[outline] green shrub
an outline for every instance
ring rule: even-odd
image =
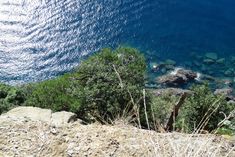
[[[9,85],[1,84],[0,85],[0,114],[3,114],[1,113],[6,112],[16,106],[22,105],[23,104],[25,100],[25,96],[23,91],[19,88],[21,87],[14,87]]]
[[[74,80],[78,80],[74,83],[80,87],[80,97],[82,97],[82,105],[79,114],[84,116],[85,112],[87,116],[91,115],[93,117],[106,119],[114,119],[115,115],[121,114],[127,108],[131,109],[133,106],[131,99],[136,103],[140,101],[142,97],[142,91],[144,87],[144,77],[146,66],[144,57],[140,54],[138,50],[132,48],[128,48],[120,47],[113,51],[110,49],[103,49],[83,62],[81,64],[77,70],[73,75]]]
[[[33,92],[31,93],[27,93],[27,100],[25,104],[29,106],[33,106],[52,109],[54,111],[62,111],[60,110],[71,111],[75,112],[78,110],[80,103],[79,104],[79,99],[77,99],[75,95],[71,90],[72,89],[70,81],[68,77],[68,75],[64,75],[55,79],[42,82],[34,84],[34,85],[30,84],[29,86],[24,86],[25,92]]]
[[[188,98],[181,108],[179,116],[177,117],[177,121],[176,125],[178,128],[187,132],[192,132],[196,130],[194,129],[211,131],[217,129],[217,127],[218,123],[222,121],[224,119],[224,115],[219,112],[222,112],[227,115],[232,111],[234,107],[226,102],[223,96],[218,96],[214,95],[207,84],[202,84],[204,85],[199,85],[191,87],[194,94]]]

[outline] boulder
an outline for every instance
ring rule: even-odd
[[[197,79],[197,73],[190,70],[180,69],[177,71],[177,74],[185,76],[189,81],[190,79],[190,81],[195,79],[196,77]]]
[[[174,87],[183,85],[187,83],[196,79],[197,77],[197,73],[194,72],[190,70],[180,69],[182,68],[178,68],[176,69],[172,72],[168,74],[161,76],[157,78],[157,83],[160,84],[168,86],[174,86]]]
[[[27,120],[34,121],[39,121],[44,122],[48,124],[56,127],[60,127],[67,124],[72,122],[77,121],[76,116],[76,114],[69,112],[64,111],[52,113],[53,112],[49,109],[43,109],[35,107],[31,107],[21,106],[22,107],[17,107],[0,116],[0,122],[4,123],[7,119],[10,119],[18,121],[18,120],[23,121],[29,121]],[[81,122],[80,119],[79,121]]]
[[[168,86],[179,86],[185,84],[187,82],[187,78],[183,76],[175,75],[167,74],[162,76],[161,76],[157,79],[157,83]]]
[[[52,122],[51,121],[51,117],[52,111],[48,109],[43,109],[35,107],[31,107],[21,106],[22,107],[17,107],[11,110],[4,114],[4,116],[12,117],[17,118],[22,118],[29,119],[33,121],[42,121],[48,123]]]

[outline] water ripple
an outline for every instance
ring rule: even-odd
[[[220,49],[225,46],[229,53],[235,49],[234,43],[235,35],[235,18],[229,15],[235,12],[233,7],[226,6],[226,12],[223,12],[219,0],[216,0],[211,3],[203,0],[192,0],[183,3],[179,0],[107,0],[0,0],[0,81],[11,83],[19,83],[44,80],[70,70],[75,66],[79,65],[80,60],[85,56],[105,46],[115,47],[120,44],[127,44],[135,46],[144,50],[149,50],[151,55],[158,53],[165,57],[169,57],[180,56],[179,59],[186,59],[187,53],[197,47],[201,47],[208,50]],[[235,6],[231,0],[225,0],[229,2],[229,6]],[[210,43],[209,39],[217,40]],[[220,29],[224,33],[218,33]],[[215,11],[221,13],[216,15]],[[204,43],[208,44],[204,47]]]

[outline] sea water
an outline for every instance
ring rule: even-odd
[[[103,47],[110,47],[114,48],[120,45],[126,45],[135,47],[141,50],[145,55],[149,64],[156,63],[156,64],[163,63],[170,59],[178,66],[209,74],[215,77],[227,77],[233,80],[235,72],[234,64],[235,60],[235,45],[235,0],[117,0],[0,0],[0,81],[10,83],[21,83],[37,81],[48,79],[64,73],[79,65],[81,59]]]

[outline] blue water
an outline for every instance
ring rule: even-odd
[[[10,83],[20,83],[36,81],[47,79],[63,73],[70,70],[79,64],[80,60],[84,57],[103,47],[115,47],[119,45],[128,45],[136,47],[142,50],[151,61],[170,58],[175,60],[180,65],[193,60],[189,55],[193,52],[198,55],[202,55],[206,52],[216,52],[221,57],[229,58],[235,54],[235,0],[125,0],[0,0],[0,81]]]

